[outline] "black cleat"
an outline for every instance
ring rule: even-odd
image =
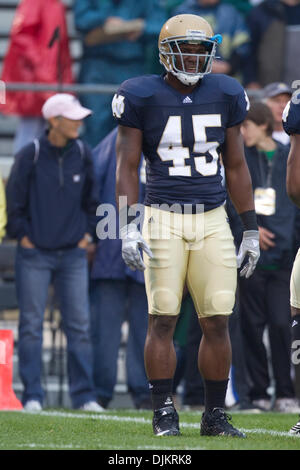
[[[214,408],[211,412],[207,412],[203,413],[202,417],[200,430],[200,434],[204,436],[228,436],[244,438],[247,436],[237,429],[232,426],[228,421],[231,420],[231,416],[226,413],[223,408]]]
[[[172,406],[168,406],[155,410],[154,412],[152,424],[153,424],[153,431],[156,436],[175,436],[180,435],[179,426],[179,418],[176,409]]]
[[[300,436],[300,420],[293,426],[292,426],[289,432],[289,434],[295,435],[296,436]]]

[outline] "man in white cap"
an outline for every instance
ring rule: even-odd
[[[65,93],[60,93],[49,98],[44,104],[42,108],[42,112],[44,119],[48,121],[50,126],[50,130],[48,136],[49,141],[54,145],[60,147],[66,145],[69,139],[76,139],[79,135],[79,130],[82,125],[83,119],[90,115],[92,113],[89,109],[82,106],[75,96]]]
[[[90,110],[83,107],[74,96],[65,93],[52,96],[43,105],[42,112],[50,128],[37,140],[22,148],[16,157],[8,183],[8,235],[18,240],[16,260],[16,287],[20,311],[19,324],[19,371],[24,387],[22,401],[26,411],[41,411],[43,404],[44,392],[41,385],[43,318],[47,301],[49,284],[53,283],[57,296],[62,319],[62,325],[67,341],[67,352],[69,389],[73,407],[89,411],[103,411],[96,401],[92,376],[92,356],[89,331],[88,276],[86,249],[95,236],[96,221],[97,193],[94,182],[92,161],[89,147],[78,138],[79,130],[84,118],[91,114]]]

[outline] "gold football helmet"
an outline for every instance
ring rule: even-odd
[[[169,19],[163,26],[160,33],[158,43],[160,63],[164,66],[167,72],[172,72],[184,85],[195,85],[201,77],[211,72],[212,62],[215,56],[217,45],[221,43],[222,39],[221,35],[215,35],[211,27],[207,21],[199,16],[191,14],[177,15]],[[181,53],[181,44],[198,44],[204,46],[203,53]],[[187,71],[184,64],[183,56],[187,55],[196,57],[196,63],[195,72]]]

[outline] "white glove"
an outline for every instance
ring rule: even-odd
[[[248,261],[241,271],[240,274],[241,277],[249,278],[253,273],[255,269],[257,263],[260,256],[259,239],[259,231],[253,230],[243,231],[243,238],[239,250],[237,257],[237,264],[238,268],[240,268],[246,256],[248,255]]]
[[[143,271],[146,267],[144,263],[139,249],[141,249],[151,258],[153,258],[153,254],[137,228],[136,224],[130,224],[123,227],[120,231],[122,242],[122,256],[124,261],[128,267],[135,271],[137,269]]]

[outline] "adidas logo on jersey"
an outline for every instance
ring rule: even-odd
[[[188,103],[192,103],[192,101],[190,97],[188,96],[187,95],[183,101],[183,103],[186,103],[184,104]]]
[[[296,326],[298,323],[295,319],[292,324],[292,327]]]

